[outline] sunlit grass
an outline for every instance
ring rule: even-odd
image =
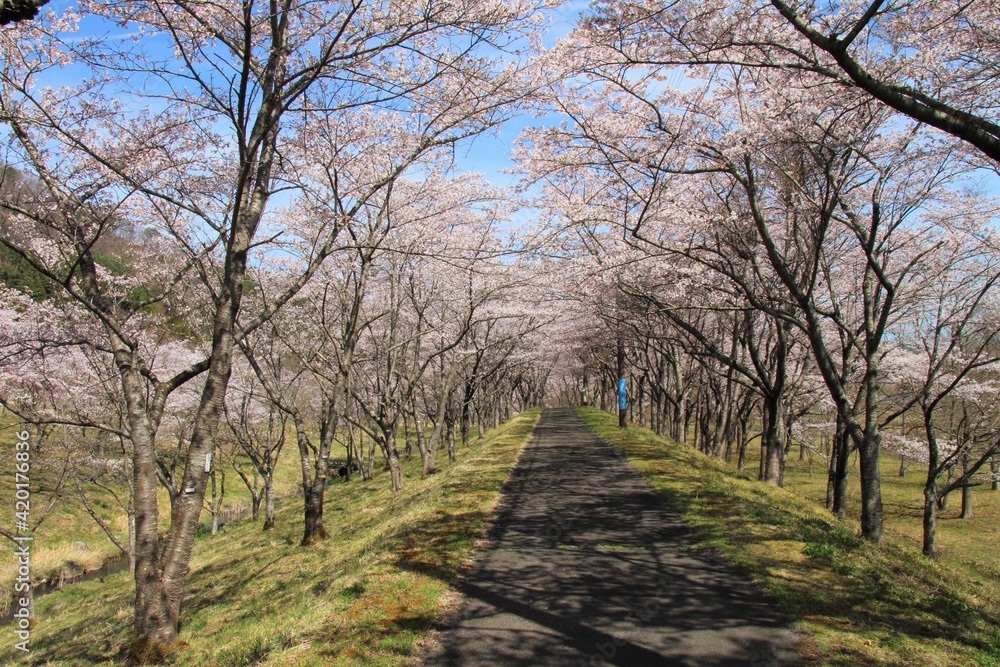
[[[967,539],[979,545],[966,550],[955,549],[956,539],[949,538],[950,554],[938,563],[925,558],[906,530],[901,516],[890,515],[887,543],[877,548],[859,539],[857,522],[837,520],[812,498],[819,490],[798,478],[809,471],[794,464],[789,472],[789,489],[778,489],[739,475],[722,463],[635,426],[620,430],[615,417],[594,408],[582,408],[579,413],[602,437],[627,454],[633,465],[681,510],[706,547],[718,549],[787,612],[807,638],[801,649],[811,665],[1000,665],[1000,582],[991,577],[969,575],[971,566],[956,558],[956,551],[977,556],[995,545],[995,526],[980,533],[965,525]],[[893,486],[886,468],[886,501],[909,508],[908,484]],[[820,465],[813,468],[814,483],[824,484],[819,499],[825,498],[825,479]],[[980,503],[985,515],[987,503]]]
[[[120,559],[124,556],[90,516],[79,498],[72,480],[63,482],[63,493],[34,535],[32,555],[32,578],[37,582],[56,582],[62,577],[70,578],[82,571],[91,572],[106,563]],[[294,447],[294,434],[290,434],[275,471],[275,495],[281,497],[300,493],[302,480],[298,454]],[[127,515],[110,494],[87,484],[88,499],[93,509],[111,528],[121,542],[127,544]],[[251,498],[249,490],[226,457],[217,452],[216,465],[225,472],[225,489],[221,512],[240,507],[249,511]],[[50,489],[58,483],[57,470],[36,464],[31,471],[32,505],[32,523],[41,517]],[[7,612],[12,601],[12,590],[18,563],[11,553],[0,557],[0,615]],[[14,444],[20,425],[9,413],[0,411],[0,459],[13,463]],[[57,432],[46,444],[48,459],[57,461],[65,458],[64,448],[75,446],[71,434]],[[161,533],[169,529],[170,505],[168,492],[160,486],[158,493]],[[13,502],[13,468],[9,467],[12,483],[0,483],[0,506],[11,507]],[[200,517],[200,534],[210,532],[211,515],[206,506]],[[342,445],[335,444],[331,459],[346,460],[346,451]],[[243,469],[249,473],[252,467],[247,457],[241,456]],[[438,453],[439,467],[447,458],[447,452]],[[402,453],[405,443],[401,433],[398,444]],[[479,433],[474,427],[469,440],[474,441]],[[260,521],[264,521],[263,501],[260,510]],[[211,500],[209,491],[206,495],[206,505]],[[417,474],[418,468],[407,473]],[[84,548],[76,548],[80,542]]]
[[[86,511],[71,478],[63,481],[62,494],[35,533],[32,545],[32,577],[37,581],[55,582],[61,576],[70,577],[82,570],[91,571],[123,555]],[[42,516],[50,496],[50,490],[57,485],[59,471],[35,458],[30,472],[32,525]],[[110,494],[91,485],[85,485],[89,501],[94,510],[112,529],[123,544],[127,544],[127,515]],[[281,456],[275,477],[276,494],[283,495],[294,493],[300,488],[301,480],[296,456],[290,449]],[[220,455],[216,464],[227,470],[223,509],[250,504],[250,492],[230,465]],[[11,601],[11,591],[18,563],[6,547],[0,559],[0,614],[6,612]],[[12,464],[16,431],[21,429],[8,413],[0,413],[0,460]],[[57,462],[66,458],[65,449],[75,446],[71,434],[56,432],[46,443],[45,461]],[[13,466],[6,463],[0,467],[10,477],[0,482],[0,507],[13,507]],[[170,510],[169,494],[161,487],[158,492],[161,532],[169,527]],[[200,518],[206,530],[211,521],[211,514],[205,509]],[[11,529],[9,514],[4,525]]]
[[[1000,561],[995,550],[1000,542],[1000,492],[993,492],[988,484],[973,489],[974,519],[961,520],[961,491],[955,492],[951,495],[947,509],[939,513],[937,537],[940,558],[947,563],[966,568],[969,574],[988,583],[1000,581]],[[888,531],[908,540],[918,548],[922,543],[923,488],[926,472],[922,466],[911,461],[906,465],[904,478],[899,476],[899,458],[892,454],[884,452],[880,462],[883,500]],[[785,487],[797,494],[819,503],[825,503],[826,491],[825,461],[817,457],[810,472],[809,464],[793,456],[786,467]],[[849,502],[849,517],[860,516],[860,493],[856,455],[851,458]],[[756,466],[758,460],[752,460],[751,465]]]
[[[233,523],[225,534],[197,540],[182,616],[181,644],[169,660],[172,665],[411,665],[439,615],[455,602],[451,584],[469,557],[510,471],[540,413],[532,409],[490,433],[469,448],[459,448],[455,464],[439,456],[439,473],[420,478],[418,456],[405,463],[408,475],[405,488],[398,494],[390,492],[387,474],[381,470],[371,482],[331,483],[326,496],[325,525],[331,539],[307,548],[299,547],[302,531],[302,499],[292,496],[278,504],[276,529],[264,533],[247,519]],[[32,635],[33,652],[27,665],[74,665],[109,664],[119,658],[130,637],[133,586],[126,571],[99,581],[81,583],[40,598],[36,604],[38,623]],[[0,655],[12,651],[12,633],[0,633]]]

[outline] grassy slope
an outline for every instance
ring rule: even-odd
[[[34,579],[56,580],[64,564],[71,561],[89,570],[97,569],[106,561],[121,558],[121,553],[91,518],[76,495],[75,487],[71,483],[66,486],[62,497],[35,533],[32,556]],[[127,542],[127,527],[125,514],[110,495],[92,487],[87,492],[93,507],[115,530],[120,540]],[[31,517],[33,522],[40,516],[48,500],[48,487],[54,483],[55,471],[34,460],[31,473],[32,495]],[[301,475],[294,449],[282,453],[276,473],[275,488],[279,495],[295,492],[301,486]],[[13,454],[18,426],[5,414],[0,419],[0,456],[4,463],[0,470],[13,481]],[[236,472],[230,469],[227,473],[224,508],[250,504],[250,493]],[[17,564],[13,557],[1,557],[0,562],[0,613],[7,611]],[[4,481],[0,483],[0,507],[13,507],[14,484]],[[169,498],[166,491],[160,487],[161,527],[164,531],[169,523]],[[59,450],[66,445],[57,434],[47,445],[52,457],[58,462],[64,457]],[[211,515],[206,509],[200,517],[206,529],[211,523]],[[75,542],[82,542],[88,547],[84,552],[73,547]],[[12,517],[7,517],[5,526],[12,528]],[[220,461],[219,465],[229,468],[228,462]]]
[[[1000,492],[994,492],[987,486],[980,486],[973,491],[974,520],[960,520],[961,492],[951,494],[948,509],[939,513],[937,541],[941,560],[965,568],[967,574],[987,586],[997,586],[1000,581],[1000,562],[996,555],[996,548],[1000,541]],[[922,465],[908,462],[905,477],[899,477],[899,459],[892,454],[884,454],[881,461],[883,502],[886,515],[887,530],[919,547],[922,543],[923,486],[925,478],[925,470]],[[797,494],[821,504],[825,504],[826,490],[825,461],[817,459],[810,470],[808,463],[797,461],[797,449],[786,467],[785,487]],[[849,516],[856,517],[860,515],[860,494],[856,453],[851,459],[849,502]],[[755,457],[748,465],[748,469],[755,472],[759,460]]]
[[[594,408],[579,409],[586,422],[614,446],[626,453],[634,466],[658,489],[676,504],[707,545],[718,549],[783,607],[809,639],[804,647],[811,664],[840,665],[1000,665],[1000,581],[971,575],[968,567],[949,558],[936,563],[923,557],[911,539],[891,533],[883,546],[877,548],[860,541],[856,523],[835,519],[821,505],[801,495],[740,477],[721,463],[637,427],[618,430],[615,417]]]
[[[449,586],[469,557],[504,483],[538,417],[539,411],[530,410],[460,452],[457,463],[441,460],[441,473],[420,479],[418,460],[407,461],[408,483],[401,493],[392,495],[384,472],[369,482],[336,483],[327,490],[325,526],[332,538],[310,549],[298,546],[302,531],[301,498],[288,498],[279,503],[276,530],[265,533],[245,519],[234,523],[223,535],[198,539],[182,617],[182,646],[169,660],[173,665],[400,665],[411,664],[434,621],[455,599]],[[133,587],[126,572],[99,581],[78,584],[39,599],[35,608],[39,622],[32,636],[33,653],[27,665],[99,665],[115,659],[129,639]],[[14,639],[10,632],[0,632],[0,656],[10,655]]]

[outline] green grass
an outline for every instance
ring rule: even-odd
[[[57,581],[61,571],[78,572],[80,568],[90,571],[98,569],[105,563],[122,557],[120,550],[113,544],[86,511],[71,481],[64,485],[64,493],[34,535],[32,558],[33,580]],[[34,456],[31,469],[32,503],[32,522],[41,515],[41,508],[48,503],[48,489],[55,486],[66,450],[74,446],[74,435],[65,430],[54,433],[46,444],[44,456]],[[275,492],[279,497],[298,493],[301,488],[301,470],[292,432],[275,469]],[[87,493],[92,506],[123,543],[127,543],[127,516],[109,493],[90,486]],[[249,490],[224,456],[217,454],[216,465],[225,470],[225,490],[222,511],[236,507],[249,507],[251,499]],[[6,613],[13,600],[12,591],[17,565],[16,559],[0,557],[0,614]],[[8,413],[0,412],[0,459],[12,462],[19,423]],[[169,529],[170,507],[168,492],[162,487],[158,490],[161,533]],[[12,507],[14,488],[12,484],[0,484],[0,507]],[[199,535],[210,532],[211,513],[205,508],[200,517]],[[343,446],[335,445],[332,458],[337,461],[347,459]],[[438,464],[447,463],[447,454],[443,451],[438,453]],[[402,453],[405,443],[401,430],[397,443]],[[244,470],[251,471],[253,466],[242,456]],[[478,430],[473,427],[470,442],[477,440]],[[86,551],[73,547],[78,541],[86,545]],[[6,525],[13,528],[12,515]],[[408,474],[416,474],[420,468],[416,468]],[[261,505],[261,522],[265,510]]]
[[[580,415],[603,437],[626,455],[634,466],[677,506],[698,534],[704,547],[720,551],[786,612],[805,637],[801,650],[810,665],[973,665],[1000,666],[1000,582],[979,569],[978,557],[995,548],[995,525],[981,532],[968,524],[961,530],[978,545],[962,551],[955,546],[962,538],[957,534],[948,539],[948,556],[936,562],[923,557],[904,523],[889,516],[890,531],[883,545],[875,547],[859,539],[857,522],[837,520],[815,500],[824,481],[822,469],[814,468],[813,486],[798,483],[809,472],[794,464],[789,471],[789,489],[778,489],[737,474],[724,464],[639,427],[618,428],[616,417],[593,408],[580,408]],[[893,487],[889,478],[894,472],[888,465],[884,471],[887,503],[910,507],[906,489]],[[955,557],[956,551],[970,555],[970,562]],[[907,484],[916,484],[914,469]]]
[[[32,558],[34,580],[56,580],[68,562],[88,570],[98,569],[105,562],[119,558],[122,554],[87,513],[71,480],[64,483],[62,496],[34,534]],[[55,485],[68,448],[74,445],[73,434],[66,432],[57,432],[47,440],[43,455],[33,454],[31,472],[31,524],[37,520],[48,503],[49,490]],[[127,516],[109,493],[88,485],[87,494],[93,508],[112,529],[123,543],[127,543]],[[301,475],[296,454],[290,448],[283,453],[275,474],[275,488],[278,495],[294,493],[301,487]],[[226,487],[223,509],[250,503],[249,490],[229,464],[220,456],[217,460],[220,467],[226,468]],[[6,413],[0,416],[0,458],[11,463],[19,425]],[[0,613],[6,612],[11,601],[11,592],[17,564],[12,557],[0,558]],[[166,531],[170,520],[169,497],[165,489],[159,488],[159,498],[161,530]],[[13,507],[14,483],[0,483],[0,507]],[[200,519],[205,531],[210,525],[212,515],[205,509]],[[10,465],[3,468],[13,481],[13,471]],[[78,541],[87,546],[85,550],[74,548]],[[6,526],[12,528],[12,516],[8,515]]]
[[[964,568],[969,576],[990,586],[1000,580],[1000,561],[996,556],[996,547],[1000,542],[1000,493],[985,485],[973,489],[974,519],[961,520],[961,491],[950,496],[948,509],[939,513],[937,536],[940,560]],[[922,465],[908,462],[905,477],[899,477],[899,458],[884,451],[880,463],[882,475],[882,490],[886,527],[889,532],[919,547],[922,543],[923,489],[926,472]],[[798,460],[798,451],[794,450],[785,470],[785,488],[822,505],[826,497],[826,480],[825,461],[817,458],[811,469],[808,463]],[[860,513],[860,494],[857,459],[856,455],[851,458],[848,512],[850,517],[858,517]],[[748,463],[748,470],[756,471],[759,459],[755,458]]]
[[[439,458],[439,473],[420,478],[418,456],[406,462],[407,484],[399,494],[392,493],[384,470],[369,482],[333,483],[326,492],[325,526],[331,538],[309,548],[299,547],[302,530],[302,499],[291,496],[278,504],[276,529],[265,533],[248,520],[235,521],[223,535],[197,539],[182,615],[181,644],[169,659],[169,664],[225,666],[268,665],[412,665],[438,617],[456,603],[457,595],[450,585],[468,562],[506,480],[540,413],[531,409],[459,452],[455,464]],[[110,664],[119,659],[131,636],[133,586],[127,571],[96,581],[77,584],[38,599],[36,606],[37,624],[32,634],[32,654],[25,664],[60,666]],[[10,632],[0,632],[0,655],[12,654],[14,638]]]

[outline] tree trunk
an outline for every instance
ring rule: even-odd
[[[836,484],[837,463],[836,450],[834,443],[836,438],[831,438],[828,446],[826,443],[826,436],[822,435],[822,445],[825,449],[828,459],[828,474],[826,494],[826,509],[832,512],[834,505],[834,492]]]
[[[861,523],[862,535],[871,542],[880,543],[883,537],[884,529],[883,521],[884,515],[880,489],[879,448],[877,431],[872,440],[859,450],[860,461],[859,472],[862,500]]]
[[[404,456],[406,460],[410,460],[412,453],[412,433],[410,421],[406,416],[403,417],[404,433],[404,439],[405,443],[404,450]]]
[[[686,422],[685,419],[686,407],[678,400],[678,404],[672,404],[671,424],[670,428],[671,432],[671,437],[676,441],[682,444],[687,444]]]
[[[251,494],[251,520],[255,523],[260,519],[260,508],[263,498],[263,493],[253,492]]]
[[[465,398],[462,405],[461,420],[461,439],[464,447],[470,447],[471,419],[471,389],[467,383],[465,391]]]
[[[416,413],[414,409],[414,420],[415,426],[417,447],[421,457],[421,474],[426,475],[434,471],[435,456],[428,445],[428,441],[425,433],[425,429],[420,417]],[[387,444],[391,436],[385,434]],[[388,450],[386,449],[387,464],[391,465],[388,460]]]
[[[234,318],[238,311],[246,265],[246,248],[252,235],[244,221],[231,232],[241,238],[230,251],[238,256],[226,258],[227,274],[222,293],[218,298],[213,331],[212,355],[195,418],[179,495],[173,504],[169,529],[162,552],[158,556],[159,540],[151,535],[157,534],[156,513],[150,513],[150,505],[156,506],[156,483],[153,443],[148,443],[148,460],[138,461],[134,468],[136,491],[144,497],[141,526],[137,531],[142,549],[137,555],[136,584],[135,638],[129,648],[129,664],[135,665],[161,661],[177,639],[184,588],[209,476],[206,463],[214,453],[216,436],[231,372]],[[138,452],[147,449],[143,444],[132,442]]]
[[[164,654],[177,638],[176,617],[172,616],[165,583],[162,578],[160,544],[158,528],[159,515],[157,500],[158,487],[153,434],[141,409],[143,398],[133,371],[123,373],[122,380],[131,422],[130,428],[133,444],[133,485],[135,496],[135,566],[134,638],[129,648],[128,664],[143,664]]]
[[[974,518],[974,515],[972,499],[972,486],[968,484],[962,486],[962,508],[960,518],[964,520],[970,520]]]
[[[729,406],[728,401],[724,401],[722,405],[716,405],[712,442],[711,455],[717,459],[721,459],[723,454],[723,448],[727,439]]]
[[[210,505],[211,521],[211,533],[213,536],[218,534],[219,522],[219,516],[222,501],[218,492],[217,481],[217,473],[214,465],[210,474],[211,492],[211,501]]]
[[[963,477],[966,477],[966,483],[962,485],[962,508],[960,518],[964,520],[970,520],[974,518],[973,503],[972,499],[973,489],[969,479],[967,477],[969,473],[969,456],[967,452],[962,458],[963,468]]]
[[[265,505],[265,519],[262,530],[266,531],[274,528],[275,522],[275,499],[273,474],[270,474],[265,477],[265,487],[264,491]]]
[[[436,473],[436,456],[438,447],[436,439],[426,439],[424,449],[421,453],[422,457],[422,476]],[[391,470],[392,462],[388,461]],[[399,490],[395,488],[395,480],[394,483],[394,490]]]
[[[449,410],[446,416],[446,437],[449,460],[454,461],[456,460],[456,441],[455,416],[452,410]]]
[[[314,480],[312,485],[305,490],[305,519],[304,534],[300,545],[308,546],[328,538],[323,523],[323,507],[325,487],[325,477],[321,482],[318,478]]]
[[[317,456],[315,463],[311,462],[311,453],[312,449],[305,428],[305,424],[300,415],[296,414],[292,416],[295,423],[302,475],[302,484],[304,500],[304,531],[301,546],[309,546],[328,537],[323,525],[323,506],[327,474],[327,458],[321,455]]]
[[[387,462],[391,478],[392,491],[396,492],[400,491],[404,485],[403,473],[394,437],[395,433],[395,425],[387,426],[382,429],[383,441],[383,449]]]
[[[938,505],[938,489],[936,476],[930,471],[924,491],[923,536],[923,555],[932,558],[937,558],[936,533],[936,528]]]
[[[784,438],[783,430],[784,426],[783,403],[780,396],[765,396],[763,403],[763,431],[761,436],[762,446],[762,458],[767,457],[762,466],[762,477],[766,482],[781,487],[783,482]]]
[[[842,420],[838,417],[837,424],[837,430],[833,445],[836,452],[836,467],[834,475],[834,494],[832,511],[836,516],[847,517],[848,501],[851,443]]]
[[[943,493],[939,493],[937,505],[939,512],[947,510],[950,492]],[[947,475],[945,483],[946,488],[950,486],[953,475],[953,467],[949,467],[947,470]]]
[[[369,441],[367,461],[364,466],[363,480],[367,481],[374,479],[374,465],[376,444],[374,438],[370,438]]]
[[[135,573],[136,553],[136,519],[134,510],[128,513],[128,540],[129,538],[128,551],[129,566],[130,574],[134,577]]]
[[[352,470],[355,464],[356,459],[355,454],[355,448],[354,429],[352,425],[348,430],[348,442],[346,452],[347,452],[345,482],[351,482]]]
[[[646,405],[644,398],[645,394],[646,375],[642,374],[639,378],[635,392],[635,404],[633,413],[634,415],[633,419],[637,421],[640,426],[647,426],[648,422],[646,421],[644,412]]]

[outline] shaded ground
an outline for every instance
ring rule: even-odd
[[[465,598],[462,608],[440,636],[440,646],[424,659],[429,667],[532,665],[558,666],[613,665],[628,667],[688,665],[773,667],[797,663],[796,636],[774,608],[762,602],[758,593],[719,558],[690,548],[694,541],[678,516],[623,458],[585,426],[572,409],[545,410],[531,441],[509,480],[489,549],[479,555],[475,569],[458,585]]]

